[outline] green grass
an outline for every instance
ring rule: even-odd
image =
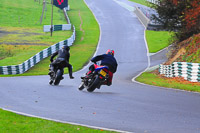
[[[42,26],[40,24],[40,17],[42,13],[42,9],[43,7],[41,2],[39,5],[39,2],[34,2],[34,0],[14,0],[16,1],[10,0],[0,0],[0,18],[1,16],[0,23],[1,27],[19,27],[38,28],[42,30]],[[62,11],[55,7],[54,8],[54,13],[53,19],[54,17],[54,23],[61,24],[66,23],[63,13],[57,13]],[[42,25],[50,25],[51,23],[51,5],[49,4],[47,4],[47,8],[46,15],[43,15],[47,17],[43,19]],[[47,0],[47,2],[50,2],[50,0]],[[43,0],[39,0],[41,1]]]
[[[141,4],[147,6],[149,6],[149,3],[145,0],[128,0],[139,4]]]
[[[1,61],[0,64],[1,65],[15,65],[20,64],[24,61],[28,59],[37,53],[37,52],[42,50],[46,48],[46,46],[39,46],[35,47],[34,45],[27,45],[29,46],[23,45],[22,46],[16,45],[0,45],[0,49],[2,49],[5,51],[3,52],[9,53],[10,50],[12,50],[12,55],[11,57],[7,57],[6,59]],[[3,47],[5,48],[2,48]],[[27,52],[24,52],[25,51]]]
[[[200,83],[189,83],[188,81],[186,82],[183,81],[179,82],[175,80],[173,80],[170,78],[162,78],[155,74],[153,73],[145,72],[143,73],[138,77],[135,79],[138,81],[146,84],[158,86],[169,88],[173,88],[178,89],[190,91],[200,92]]]
[[[112,131],[105,131],[101,129],[93,129],[81,126],[67,124],[65,123],[61,123],[47,120],[36,118],[31,117],[23,116],[10,112],[0,109],[0,131],[3,133],[28,133],[32,132],[41,133],[83,133],[81,132],[90,133],[94,132],[97,133],[109,133]]]
[[[0,30],[6,32],[10,33],[8,34],[4,34],[3,37],[0,37],[0,43],[10,44],[15,45],[44,45],[49,46],[59,42],[60,41],[68,39],[72,34],[72,31],[54,31],[53,33],[53,37],[51,37],[49,32],[45,32],[45,34],[42,29],[38,28],[34,28],[12,27],[1,27]]]
[[[174,33],[171,33],[167,31],[152,31],[146,30],[145,35],[146,33],[146,38],[150,54],[151,53],[155,53],[165,48],[166,46],[167,48],[170,44],[170,41],[172,40],[170,40],[173,34]]]

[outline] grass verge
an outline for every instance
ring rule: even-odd
[[[172,88],[184,90],[198,92],[200,92],[200,83],[196,82],[194,83],[187,81],[182,78],[178,78],[176,77],[172,78],[168,78],[161,75],[158,75],[154,73],[149,72],[145,72],[140,75],[140,76],[136,78],[137,81],[147,84],[157,86],[169,88]]]
[[[149,6],[149,3],[145,0],[128,0],[142,5]]]
[[[147,30],[145,31],[146,37],[146,38],[150,54],[151,53],[155,53],[169,46],[169,45],[171,41],[171,37],[172,39],[173,34],[172,32],[164,31],[153,31]]]
[[[13,27],[20,28],[18,27],[25,28],[37,28],[42,30],[42,25],[46,25],[50,25],[51,21],[51,6],[50,1],[52,0],[46,0],[47,2],[46,8],[44,13],[44,17],[41,26],[40,23],[40,18],[42,14],[42,11],[43,7],[42,2],[31,0],[32,1],[20,0],[15,1],[11,0],[0,0],[1,1],[0,8],[0,17],[1,15],[0,23],[1,27]],[[53,14],[54,14],[53,19],[54,17],[54,24],[63,24],[63,22],[66,22],[63,13],[59,13],[63,11],[58,9],[59,8],[54,7]]]
[[[14,133],[22,133],[20,132],[27,133],[33,132],[46,133],[53,133],[57,132],[68,133],[80,133],[84,132],[93,133],[91,132],[100,133],[98,132],[105,133],[111,133],[111,131],[105,131],[102,129],[93,129],[81,126],[76,125],[72,125],[64,123],[55,122],[53,121],[36,118],[31,117],[23,116],[10,112],[0,109],[0,131],[4,133],[9,133],[7,132]]]

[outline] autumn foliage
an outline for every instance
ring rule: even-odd
[[[199,26],[197,27],[198,29],[200,25],[199,21],[200,23],[200,0],[194,0],[192,1],[191,1],[190,5],[186,8],[185,13],[186,28],[188,29],[188,30],[194,26],[194,27]]]
[[[157,11],[160,17],[160,21],[163,23],[165,29],[172,31],[177,31],[177,34],[176,34],[179,41],[182,41],[186,39],[195,34],[196,34],[200,33],[200,0],[158,0],[160,4],[158,5],[153,5],[153,6]]]

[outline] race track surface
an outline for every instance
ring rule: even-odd
[[[87,67],[78,72],[74,73],[75,78],[74,80],[70,80],[68,75],[64,75],[65,79],[61,81],[60,86],[52,86],[48,85],[49,76],[43,76],[9,77],[0,77],[0,107],[6,109],[15,111],[40,117],[81,124],[98,127],[101,127],[123,131],[139,133],[200,133],[200,97],[199,93],[195,93],[145,85],[136,82],[132,82],[132,78],[144,71],[150,64],[144,37],[144,28],[134,13],[124,7],[114,0],[85,0],[88,6],[94,14],[101,28],[101,39],[100,39],[96,54],[103,54],[108,49],[114,49],[116,54],[115,55],[119,65],[117,73],[114,75],[113,84],[111,87],[103,86],[92,93],[87,92],[86,90],[81,91],[77,90],[80,83],[80,77],[87,71]],[[155,65],[164,61],[163,56],[157,56],[155,62],[150,62]],[[121,0],[119,1],[132,6],[135,4],[125,0]]]

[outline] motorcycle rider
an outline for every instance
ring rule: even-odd
[[[59,50],[52,54],[51,58],[50,59],[51,62],[50,67],[50,72],[47,74],[51,75],[53,73],[56,66],[59,65],[58,67],[60,67],[64,74],[64,68],[67,67],[68,67],[69,75],[70,79],[74,79],[74,77],[72,75],[72,66],[73,65],[69,64],[70,53],[70,49],[69,46],[65,46],[67,45],[63,46],[61,50]],[[57,57],[54,61],[53,59],[56,55]],[[58,62],[62,62],[63,63],[58,63]],[[64,79],[64,77],[61,78]]]
[[[106,53],[106,54],[99,55],[92,58],[91,61],[92,62],[94,62],[95,64],[92,64],[89,68],[89,72],[85,75],[88,75],[94,71],[95,70],[95,66],[96,62],[99,61],[101,61],[100,65],[107,66],[109,69],[109,76],[107,84],[106,82],[105,84],[109,86],[112,84],[113,73],[115,73],[117,69],[117,67],[118,65],[116,60],[114,56],[114,50],[112,50],[108,49]]]

